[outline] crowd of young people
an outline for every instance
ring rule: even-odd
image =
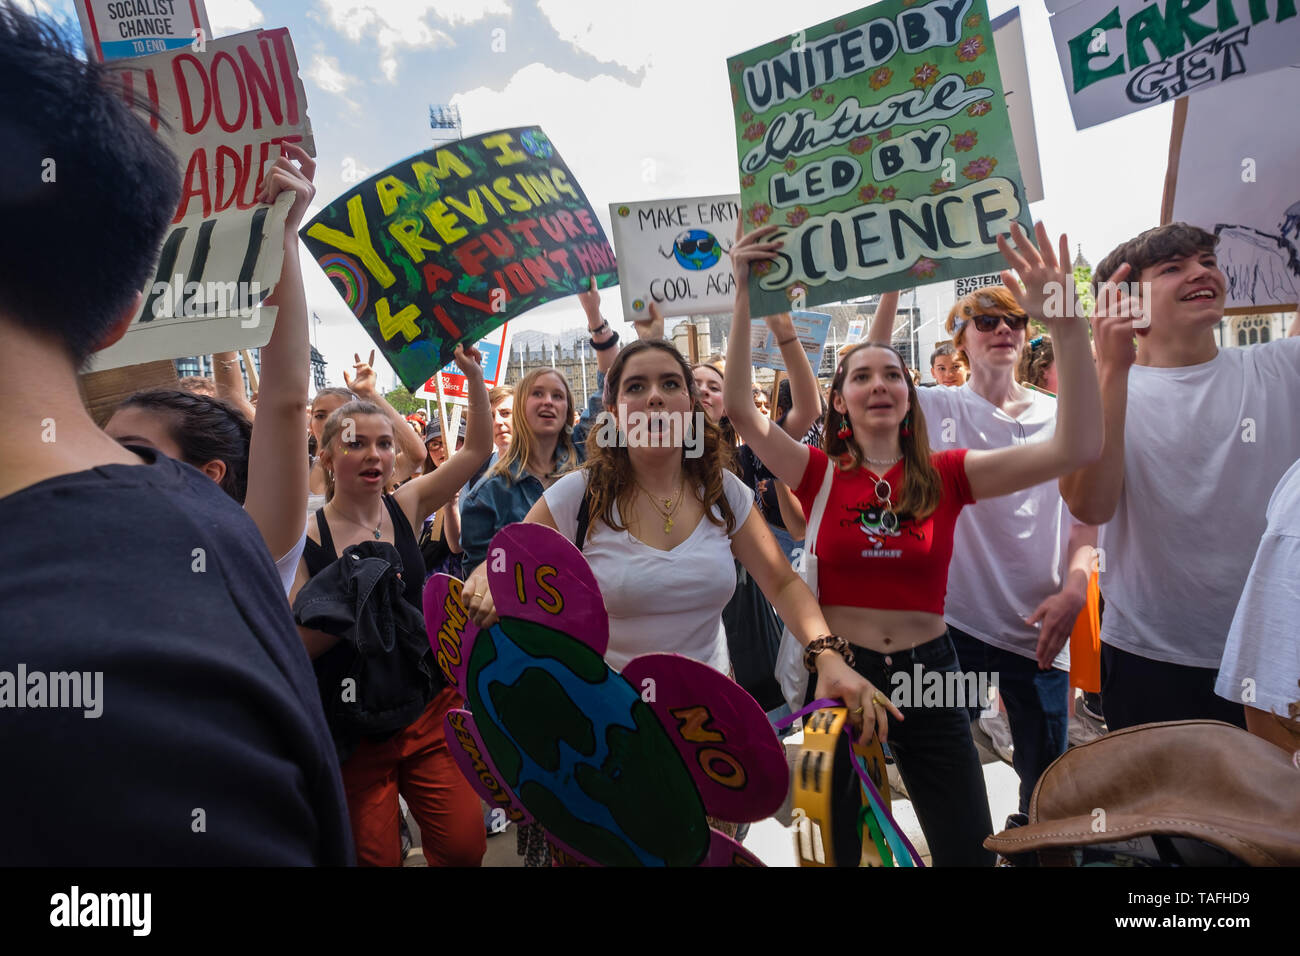
[[[786,316],[767,317],[789,371],[786,387],[767,397],[751,381],[748,271],[780,250],[769,226],[739,238],[730,252],[737,289],[726,362],[690,365],[651,319],[621,349],[593,286],[579,296],[598,361],[605,429],[579,410],[564,374],[544,367],[489,393],[474,349],[455,352],[470,393],[464,428],[404,419],[377,392],[372,359],[307,401],[308,317],[295,232],[313,195],[314,161],[288,145],[264,179],[261,201],[292,191],[273,338],[264,349],[255,409],[190,386],[130,395],[101,431],[78,400],[77,375],[87,357],[127,332],[181,188],[174,161],[98,65],[75,59],[47,26],[0,3],[0,87],[30,90],[23,113],[5,102],[0,121],[34,157],[55,150],[79,172],[33,198],[0,192],[0,208],[15,227],[0,235],[0,386],[12,412],[0,459],[0,518],[12,532],[0,557],[0,602],[11,617],[6,657],[33,671],[102,673],[110,703],[94,721],[53,709],[5,710],[8,756],[32,781],[0,796],[7,863],[400,864],[399,794],[409,806],[430,864],[478,865],[487,846],[479,801],[448,753],[443,716],[462,702],[432,662],[419,611],[426,576],[440,570],[463,574],[465,606],[480,626],[496,618],[483,564],[492,534],[513,521],[547,524],[577,544],[590,564],[611,617],[607,661],[615,671],[640,654],[673,651],[734,674],[723,610],[748,578],[803,647],[813,697],[843,700],[860,737],[888,743],[937,865],[990,865],[991,816],[970,723],[972,701],[927,702],[905,684],[926,674],[996,673],[1014,745],[1022,815],[1042,771],[1066,749],[1070,694],[1068,640],[1102,564],[1101,703],[1110,729],[1189,717],[1229,720],[1285,748],[1300,749],[1295,570],[1300,553],[1300,434],[1290,418],[1300,399],[1300,338],[1228,350],[1213,341],[1226,293],[1211,234],[1180,223],[1151,230],[1115,249],[1099,266],[1095,315],[1051,307],[1074,288],[1064,236],[1055,248],[1044,228],[1000,238],[1005,282],[961,297],[947,319],[952,341],[930,357],[936,386],[921,389],[890,340],[896,296],[884,296],[867,340],[843,351],[824,395]],[[71,275],[45,254],[69,209],[86,209],[101,254]],[[398,650],[379,661],[367,651],[381,626],[396,634]],[[816,592],[794,570],[800,547],[817,557]],[[1142,283],[1140,300],[1119,291],[1125,279]],[[52,123],[74,107],[84,123]]]

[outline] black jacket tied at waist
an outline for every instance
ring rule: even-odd
[[[404,728],[417,719],[445,683],[433,659],[422,612],[404,599],[403,564],[397,548],[385,541],[368,541],[346,548],[341,557],[313,576],[299,593],[293,609],[298,625],[341,637],[341,643],[316,660],[317,675],[327,720],[341,753],[351,751],[361,736],[388,735]],[[420,567],[409,572],[422,576]]]

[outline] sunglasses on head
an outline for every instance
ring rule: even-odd
[[[985,333],[994,331],[1001,322],[1005,322],[1008,328],[1013,331],[1019,331],[1026,328],[1029,318],[1027,314],[1020,313],[1008,315],[992,315],[982,314],[974,316],[969,320],[963,319],[957,322],[955,331],[965,326],[968,322],[973,323],[978,330]]]

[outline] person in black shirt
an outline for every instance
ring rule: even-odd
[[[339,772],[309,666],[269,555],[251,519],[215,482],[192,468],[143,449],[122,447],[98,429],[79,400],[77,372],[91,354],[122,338],[135,315],[181,191],[177,159],[128,105],[112,70],[79,60],[51,27],[0,0],[0,223],[0,394],[7,422],[0,434],[0,602],[6,625],[0,646],[0,755],[22,782],[0,788],[0,865],[301,865],[350,863],[353,856]],[[76,243],[94,254],[68,256],[68,223],[76,223]]]

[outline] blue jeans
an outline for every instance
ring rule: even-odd
[[[996,856],[981,845],[993,830],[981,767],[964,706],[915,706],[899,708],[905,718],[901,723],[890,717],[888,744],[919,819],[935,866],[992,866]],[[919,663],[922,673],[959,671],[958,657],[949,636],[945,634],[914,648],[885,655],[855,645],[855,669],[888,697],[894,687],[892,675],[899,671],[912,678]]]
[[[1019,777],[1019,812],[1027,813],[1034,788],[1045,769],[1067,749],[1069,712],[1068,705],[1069,674],[1053,668],[1040,671],[1037,661],[990,645],[950,625],[950,632],[964,671],[979,671],[998,674],[998,692],[1005,705],[1014,748],[1012,764]]]

